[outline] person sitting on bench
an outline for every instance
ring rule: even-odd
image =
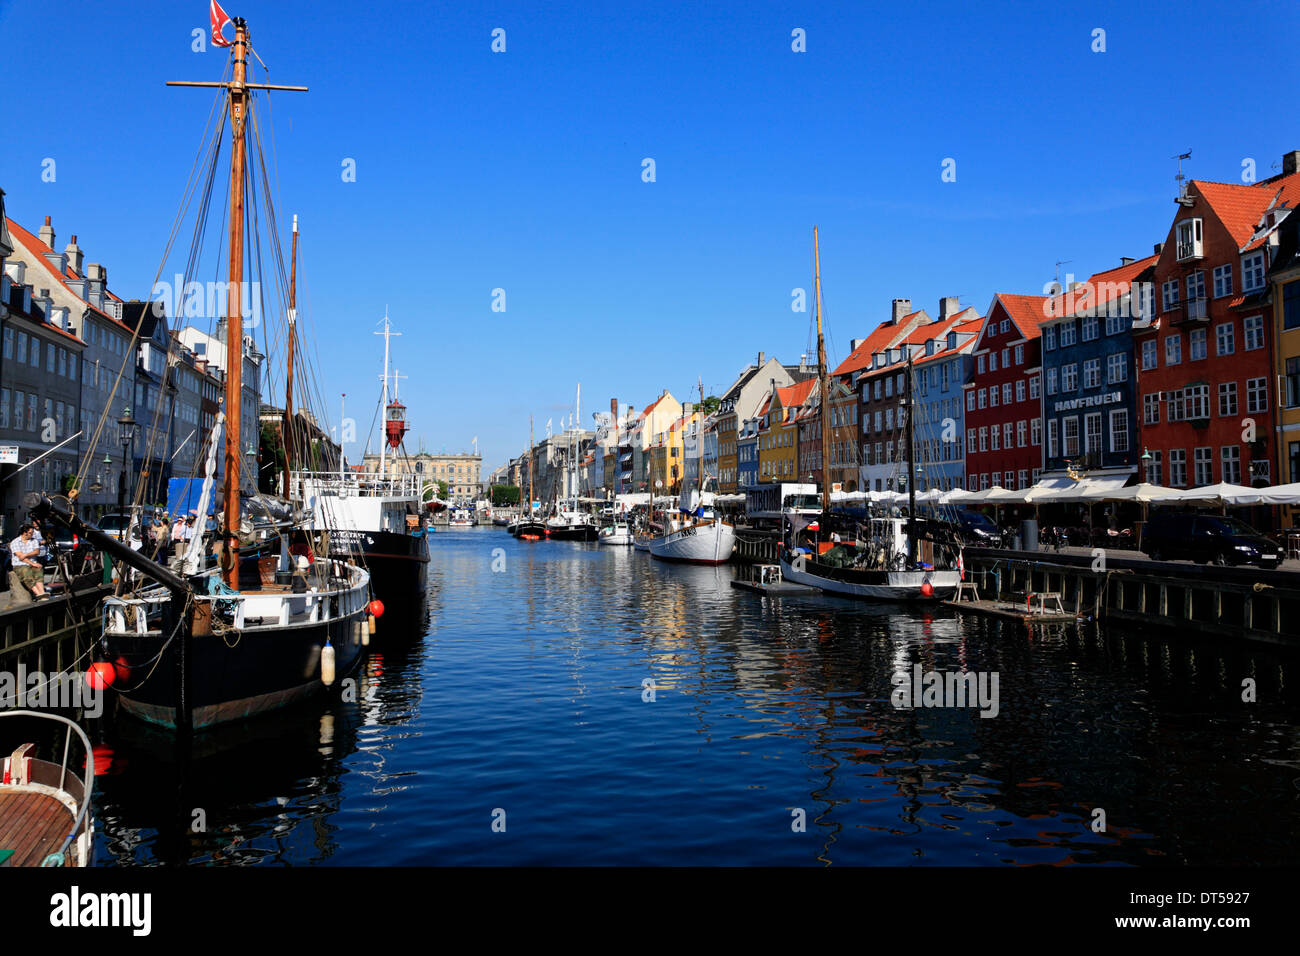
[[[19,536],[9,544],[14,574],[18,584],[31,593],[37,601],[48,600],[49,596],[44,588],[44,566],[40,559],[41,543],[36,537],[33,525],[29,522],[23,524]]]

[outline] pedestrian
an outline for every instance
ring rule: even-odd
[[[37,601],[49,600],[44,585],[44,567],[40,559],[41,545],[34,525],[28,522],[23,524],[18,537],[11,541],[9,546],[16,583],[31,593]]]

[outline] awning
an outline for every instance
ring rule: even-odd
[[[1300,483],[1291,483],[1267,488],[1255,489],[1261,495],[1261,503],[1272,505],[1293,505],[1300,504]]]
[[[1083,476],[1076,481],[1066,476],[1045,479],[1024,492],[1025,500],[1036,504],[1051,503],[1094,502],[1113,500],[1112,496],[1125,486],[1131,475],[1127,473]]]
[[[1219,484],[1180,491],[1168,497],[1167,501],[1191,504],[1247,505],[1260,503],[1263,499],[1263,492],[1268,489],[1255,489],[1244,486],[1226,483]]]

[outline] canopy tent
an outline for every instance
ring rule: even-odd
[[[1036,505],[1051,503],[1093,503],[1111,500],[1129,500],[1125,498],[1116,499],[1111,496],[1121,491],[1131,476],[1130,474],[1089,475],[1075,480],[1066,475],[1046,478],[1027,490],[1025,500]]]
[[[1234,484],[1221,483],[1217,484],[1175,492],[1161,501],[1185,504],[1200,504],[1232,506],[1257,504],[1263,502],[1263,492],[1268,489],[1256,489]]]
[[[1176,490],[1143,482],[1133,485],[1111,490],[1100,500],[1109,501],[1134,501],[1142,504],[1159,503],[1179,495]]]
[[[1268,505],[1300,505],[1300,483],[1291,483],[1267,488],[1253,489],[1260,494],[1260,503]]]

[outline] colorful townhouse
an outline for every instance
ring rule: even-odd
[[[798,366],[784,365],[775,358],[768,358],[764,352],[758,352],[756,362],[743,369],[731,386],[722,394],[715,421],[718,448],[717,469],[720,492],[733,493],[743,489],[744,485],[739,479],[738,454],[738,441],[745,421],[756,416],[765,401],[774,381],[777,386],[787,386],[816,374],[803,363]]]
[[[1124,258],[1119,267],[1096,274],[1047,301],[1047,318],[1040,323],[1042,363],[1042,415],[1046,432],[1043,480],[1083,477],[1121,487],[1138,471],[1141,451],[1137,443],[1137,376],[1134,367],[1133,322],[1151,318],[1154,300],[1153,280],[1156,255],[1140,260]]]
[[[857,405],[855,392],[841,380],[828,376],[831,394],[829,443],[827,449],[832,490],[856,490],[857,420]],[[815,482],[820,486],[824,479],[823,468],[821,391],[817,380],[813,378],[807,399],[795,417],[798,447],[796,473],[798,480]],[[846,487],[846,481],[851,481],[853,488]]]
[[[1150,325],[1134,329],[1142,413],[1139,433],[1148,481],[1177,488],[1202,486],[1222,482],[1260,486],[1274,483],[1276,473],[1275,411],[1285,396],[1277,396],[1271,348],[1275,319],[1267,276],[1278,242],[1279,212],[1294,205],[1300,193],[1300,176],[1292,153],[1281,175],[1248,186],[1191,180],[1177,200],[1178,208],[1155,265],[1156,316]]]
[[[1280,228],[1278,252],[1273,269],[1269,275],[1274,309],[1275,361],[1275,378],[1282,383],[1282,403],[1278,410],[1277,445],[1278,474],[1274,483],[1285,484],[1300,481],[1300,216],[1288,215],[1285,224]],[[1288,513],[1296,513],[1296,509],[1288,509]]]
[[[972,354],[974,365],[970,380],[965,384],[966,490],[980,490],[995,486],[1025,490],[1038,481],[1042,470],[1040,325],[1048,316],[1046,308],[1049,297],[1003,293],[994,296],[983,320]]]
[[[972,307],[958,314],[954,323],[939,337],[928,338],[913,359],[916,425],[914,430],[917,443],[916,458],[922,469],[917,490],[924,491],[933,488],[946,491],[965,487],[964,385],[970,376],[973,365],[972,353],[983,322]]]
[[[798,470],[798,443],[799,434],[798,417],[807,405],[817,378],[810,378],[790,386],[772,388],[767,402],[760,412],[759,445],[759,482],[792,482],[801,480]]]
[[[737,457],[736,474],[737,486],[740,491],[759,485],[759,468],[758,445],[760,418],[756,415],[740,421],[736,441]]]
[[[960,310],[956,297],[940,299],[938,320],[930,321],[924,310],[913,314],[917,319],[904,334],[892,337],[892,344],[885,345],[872,355],[869,366],[858,371],[853,378],[859,401],[861,423],[860,488],[867,491],[902,490],[907,489],[907,444],[905,399],[911,374],[914,402],[926,404],[914,433],[917,488],[923,491],[938,479],[928,469],[946,452],[959,469],[960,448],[954,441],[947,450],[941,447],[943,435],[942,421],[954,407],[960,409],[960,397],[952,394],[948,411],[929,407],[929,367],[924,377],[926,394],[923,398],[914,366],[908,364],[946,351],[961,325],[969,325],[976,316],[974,309]],[[942,383],[942,366],[936,366],[936,388],[952,390],[961,383]],[[968,330],[963,339],[972,338]]]

